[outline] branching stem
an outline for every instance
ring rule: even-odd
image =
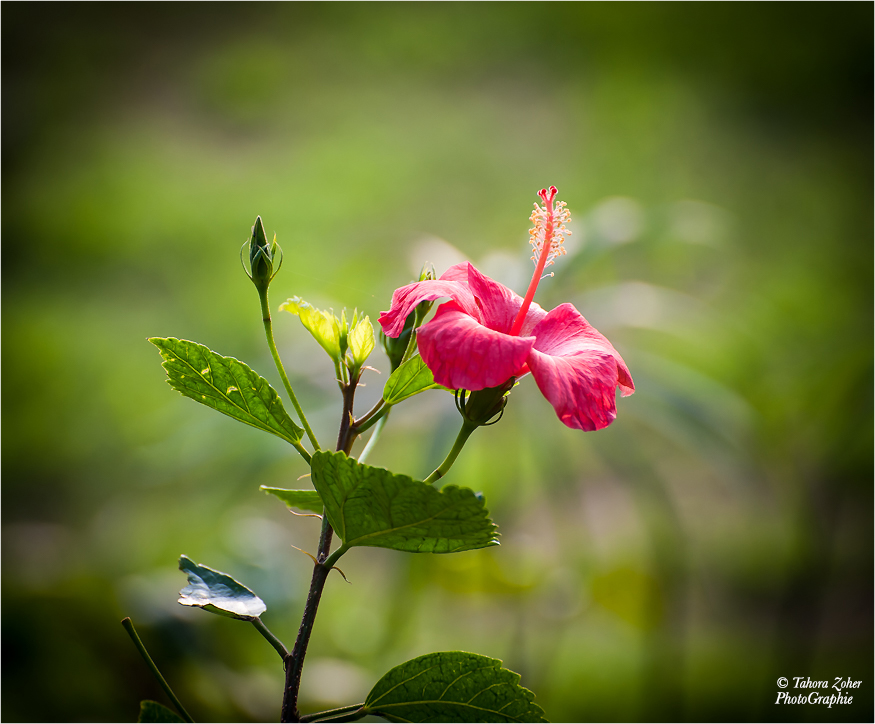
[[[328,576],[335,563],[347,549],[342,545],[334,554],[330,553],[333,531],[328,519],[327,513],[323,510],[322,528],[309,591],[297,638],[292,652],[285,657],[286,676],[281,718],[281,722],[297,722],[302,721],[297,705],[300,683],[304,660],[324,587]],[[358,375],[343,387],[343,407],[336,450],[344,452],[348,455],[358,434],[353,422],[353,403],[358,380]]]

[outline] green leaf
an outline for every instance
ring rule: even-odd
[[[162,364],[167,373],[170,386],[184,395],[240,421],[275,435],[293,444],[298,443],[302,438],[303,430],[295,424],[287,414],[277,393],[266,380],[253,371],[248,365],[234,358],[221,356],[202,345],[189,341],[172,338],[149,338],[150,342],[158,348],[164,360]]]
[[[338,360],[341,354],[340,345],[340,320],[330,311],[321,310],[317,309],[296,295],[280,305],[279,310],[288,312],[299,317],[305,327],[333,360]]]
[[[314,490],[292,490],[263,486],[259,488],[266,493],[276,496],[290,508],[297,508],[303,510],[310,511],[321,515],[323,511],[323,505],[322,500],[318,492]]]
[[[207,611],[240,620],[250,621],[260,616],[266,609],[264,602],[250,590],[226,574],[196,563],[184,555],[179,559],[179,569],[187,574],[189,585],[180,591],[179,603],[186,606],[200,607]]]
[[[432,389],[448,389],[435,382],[431,371],[425,364],[420,355],[416,355],[408,360],[391,374],[384,387],[383,398],[387,404],[393,405],[421,392]]]
[[[361,367],[373,350],[375,345],[375,339],[373,327],[367,315],[364,318],[358,321],[348,334],[348,346],[353,358],[354,363],[357,367]]]
[[[534,693],[519,685],[520,675],[501,667],[501,661],[480,655],[456,651],[432,653],[415,658],[390,670],[374,687],[368,696],[362,711],[396,722],[545,722],[543,709],[534,702]]]
[[[140,710],[138,722],[145,723],[180,723],[185,721],[170,709],[157,702],[149,700],[144,700],[140,702]]]
[[[483,497],[468,489],[450,485],[438,490],[427,484],[382,469],[361,464],[340,452],[318,451],[311,460],[312,482],[322,498],[329,521],[347,548],[358,546],[375,546],[410,552],[447,553],[498,545],[496,527],[488,517]]]

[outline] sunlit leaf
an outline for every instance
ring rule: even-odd
[[[266,380],[253,371],[248,365],[234,358],[221,356],[202,345],[190,341],[173,338],[149,338],[150,342],[158,348],[164,360],[162,364],[168,375],[168,383],[176,390],[188,397],[249,425],[273,434],[293,444],[299,442],[304,431],[295,424],[287,414],[277,393]]]
[[[519,685],[520,675],[501,667],[501,661],[480,655],[456,651],[427,654],[408,661],[390,670],[374,687],[366,699],[363,712],[397,722],[545,722],[543,709],[534,702],[534,693]]]
[[[420,356],[416,355],[408,360],[392,373],[384,387],[383,398],[387,404],[393,405],[421,392],[432,389],[447,389],[434,382],[433,375]]]
[[[149,700],[144,700],[140,702],[140,710],[138,722],[143,723],[180,723],[185,721],[170,709],[157,702]]]
[[[483,497],[466,488],[446,486],[440,490],[406,476],[394,474],[384,469],[361,464],[340,452],[334,453],[321,451],[314,454],[311,464],[313,484],[322,497],[330,523],[347,548],[355,546],[376,546],[411,552],[447,553],[498,545],[496,527],[488,517]]]
[[[348,334],[348,345],[355,364],[360,367],[366,360],[373,350],[375,345],[375,339],[373,327],[367,315],[364,318],[358,321]]]
[[[280,311],[286,311],[299,317],[304,326],[329,355],[333,359],[340,359],[340,320],[329,310],[321,310],[317,309],[296,295],[279,306]]]
[[[320,496],[318,492],[314,490],[296,490],[286,489],[264,486],[260,486],[261,490],[278,498],[290,508],[295,508],[321,514],[323,510],[323,504]]]
[[[264,602],[250,590],[226,574],[198,564],[183,555],[179,561],[179,569],[186,573],[190,584],[180,591],[179,603],[186,606],[200,607],[213,613],[241,620],[251,620],[260,616],[266,609]]]

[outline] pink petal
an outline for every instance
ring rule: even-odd
[[[468,262],[463,262],[454,265],[447,269],[445,273],[441,275],[440,280],[447,281],[459,281],[467,283],[468,281],[468,268],[471,264]]]
[[[482,323],[489,328],[504,333],[509,333],[523,301],[514,291],[483,274],[469,263],[452,266],[442,278],[462,278],[462,266],[467,266],[467,281],[480,306]],[[534,326],[546,316],[546,312],[536,303],[532,303],[528,311],[519,336],[529,336]]]
[[[610,424],[616,416],[615,391],[619,385],[624,396],[634,393],[634,384],[625,363],[607,339],[593,328],[571,304],[562,304],[547,314],[533,331],[536,341],[528,360],[530,370],[540,390],[553,406],[562,422],[572,428],[590,431],[603,428]]]
[[[453,302],[447,302],[439,307],[434,319],[420,328],[418,334],[418,344],[423,360],[432,372],[437,383],[453,389],[478,390],[499,385],[521,372],[535,342],[534,337],[513,337],[487,328]]]
[[[449,297],[459,304],[460,308],[480,319],[479,308],[466,282],[445,280],[441,279],[418,282],[410,284],[395,290],[389,310],[381,313],[378,321],[382,325],[384,333],[390,337],[397,337],[402,332],[405,320],[420,301],[435,300],[442,297]]]

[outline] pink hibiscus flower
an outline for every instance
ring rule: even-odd
[[[390,308],[378,318],[386,336],[398,337],[408,316],[421,301],[449,298],[437,311],[433,319],[419,328],[417,337],[420,354],[438,383],[449,388],[474,391],[501,385],[530,372],[541,391],[554,408],[560,420],[570,428],[592,431],[606,427],[616,418],[615,390],[619,386],[623,397],[634,393],[634,384],[624,360],[605,337],[592,327],[570,302],[546,312],[532,301],[545,267],[565,251],[562,244],[570,216],[563,203],[553,204],[557,188],[539,191],[545,205],[535,205],[530,233],[536,269],[525,298],[486,276],[469,263],[457,264],[437,279],[414,283],[395,290]]]

